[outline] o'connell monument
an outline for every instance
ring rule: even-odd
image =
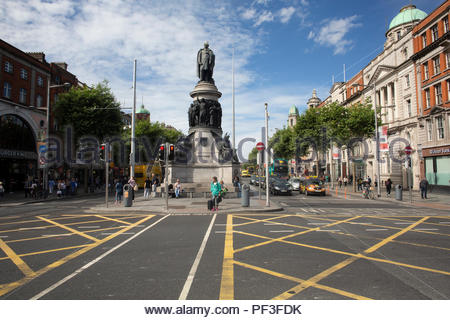
[[[218,91],[213,78],[213,72],[215,64],[215,54],[209,47],[209,43],[205,42],[204,47],[198,51],[196,63],[197,75],[199,80],[194,89],[189,95],[194,99],[188,110],[189,131],[188,136],[180,139],[176,145],[175,161],[169,164],[169,180],[172,184],[178,177],[184,184],[192,182],[198,189],[200,186],[209,188],[212,176],[216,176],[231,188],[234,176],[239,174],[240,164],[232,149],[228,133],[222,138],[222,107],[218,100],[222,94]]]

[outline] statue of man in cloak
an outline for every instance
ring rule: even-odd
[[[198,51],[197,58],[197,75],[200,79],[200,81],[204,81],[214,83],[213,76],[213,70],[215,63],[215,56],[213,52],[209,47],[209,43],[205,41],[203,48]]]

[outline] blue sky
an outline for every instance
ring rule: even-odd
[[[0,38],[25,51],[44,51],[48,61],[66,61],[70,70],[82,81],[91,84],[107,79],[117,99],[127,108],[132,104],[132,72],[133,58],[138,60],[137,96],[139,106],[142,100],[151,113],[152,120],[171,124],[186,133],[188,129],[187,112],[191,100],[189,93],[196,84],[195,63],[197,51],[206,39],[216,54],[215,82],[222,94],[223,132],[231,132],[231,53],[234,46],[236,54],[236,141],[247,137],[259,139],[261,127],[264,123],[264,102],[269,103],[271,132],[286,125],[288,109],[294,104],[302,111],[313,89],[317,89],[320,98],[327,98],[333,74],[336,81],[343,81],[343,64],[346,64],[348,80],[383,50],[386,27],[403,6],[409,4],[409,0],[381,0],[367,1],[341,0],[337,1],[289,0],[220,1],[202,0],[156,0],[152,1],[98,0],[3,0],[0,9]],[[411,3],[428,14],[441,4],[443,0],[417,0]],[[244,147],[244,156],[254,146],[248,142]]]

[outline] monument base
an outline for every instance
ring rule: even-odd
[[[199,187],[209,187],[213,176],[216,176],[219,182],[223,180],[227,188],[232,186],[234,176],[240,176],[240,165],[231,163],[221,164],[169,164],[168,168],[169,170],[169,183],[175,183],[178,178],[182,184],[195,184]]]

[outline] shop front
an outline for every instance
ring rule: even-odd
[[[422,151],[422,155],[424,159],[424,170],[425,176],[429,183],[431,185],[439,189],[446,190],[450,190],[450,145],[445,146],[430,148],[424,148]]]

